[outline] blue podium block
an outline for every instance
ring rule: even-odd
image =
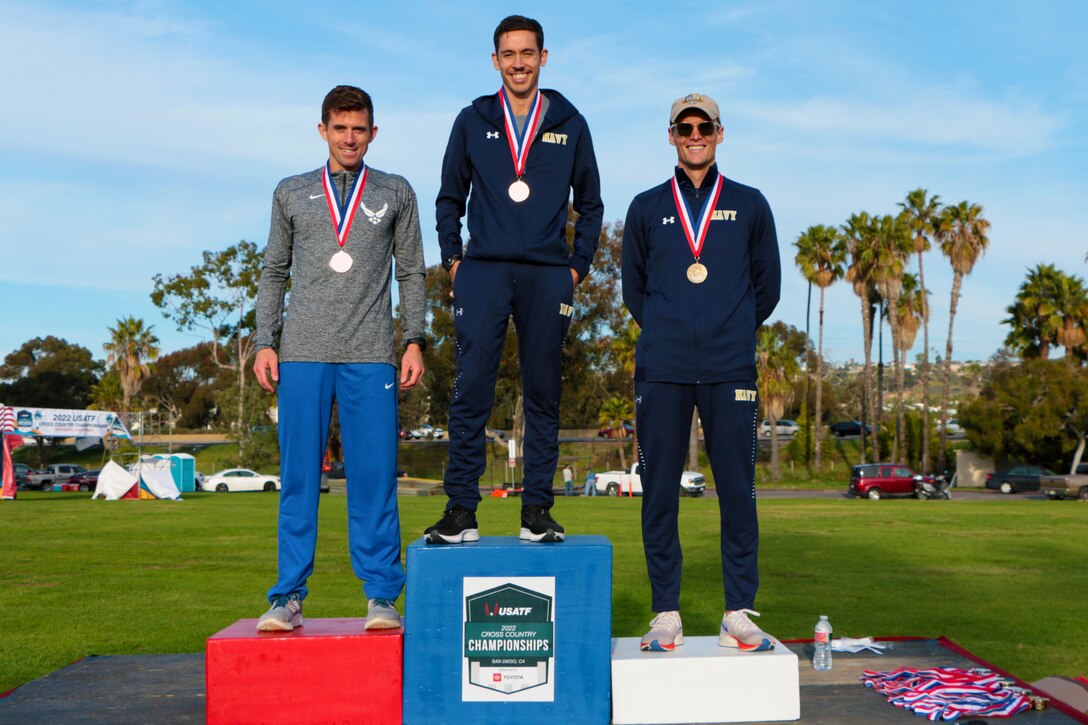
[[[553,544],[527,543],[515,537],[483,537],[477,542],[453,545],[427,545],[421,537],[407,548],[406,630],[404,644],[404,722],[408,725],[463,725],[467,722],[520,725],[530,722],[608,724],[610,719],[612,546],[605,536],[569,536],[565,542]]]

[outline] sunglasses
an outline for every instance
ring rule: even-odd
[[[674,123],[671,127],[679,137],[687,137],[692,135],[693,131],[697,128],[701,136],[708,137],[715,133],[719,126],[716,122],[707,121],[696,124],[688,123]]]

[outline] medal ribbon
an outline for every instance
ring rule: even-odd
[[[503,87],[499,89],[499,95],[503,108],[506,133],[514,165],[516,176],[520,179],[523,175],[527,160],[527,156],[534,137],[540,123],[540,112],[542,108],[541,95],[539,89],[529,110],[523,134],[518,133],[512,108]]]
[[[350,232],[357,209],[366,184],[367,169],[365,163],[361,165],[360,169],[348,194],[346,205],[341,203],[332,180],[331,166],[328,161],[323,171],[322,181],[328,207],[334,230],[339,246],[343,248]]]
[[[709,228],[709,223],[718,200],[722,185],[723,176],[719,173],[700,211],[697,229],[692,222],[692,216],[675,175],[672,179],[672,187],[675,205],[679,215],[684,232],[696,261],[699,260],[704,241]]]

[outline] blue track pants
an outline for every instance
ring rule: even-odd
[[[396,369],[388,364],[288,362],[279,364],[280,381],[278,390],[281,478],[278,537],[278,582],[268,591],[268,599],[298,591],[306,597],[306,582],[313,569],[316,544],[321,471],[328,436],[333,399],[337,400],[347,486],[349,547],[352,566],[368,598],[396,599],[402,591],[405,577],[401,562],[400,528],[396,494],[397,431],[398,427]]]
[[[519,359],[525,415],[523,505],[553,505],[552,485],[557,465],[562,348],[572,315],[573,281],[568,267],[464,259],[458,266],[454,287],[454,315],[456,338],[457,368],[449,414],[449,461],[443,486],[449,498],[447,509],[457,504],[475,511],[480,500],[479,481],[486,469],[485,426],[494,405],[496,380],[509,319],[512,315],[518,337]]]
[[[758,403],[755,383],[685,384],[636,382],[636,409],[640,469],[643,488],[642,513],[642,535],[652,593],[652,609],[656,612],[679,610],[682,562],[678,525],[680,482],[688,448],[693,411],[698,408],[718,496],[721,525],[720,542],[725,603],[727,611],[753,607],[758,586],[758,549],[759,537],[754,480]]]

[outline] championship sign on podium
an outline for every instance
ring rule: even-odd
[[[478,542],[446,546],[427,545],[422,539],[407,547],[408,581],[404,662],[404,722],[424,724],[477,722],[518,725],[543,718],[556,722],[608,723],[610,718],[611,640],[611,545],[604,536],[572,536],[560,544],[526,543],[515,537],[484,537]]]

